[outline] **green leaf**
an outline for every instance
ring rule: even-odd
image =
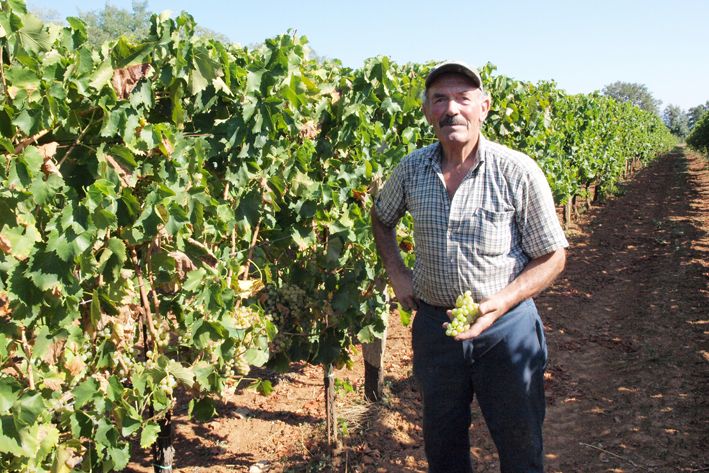
[[[37,463],[41,464],[44,460],[54,449],[58,445],[60,432],[53,424],[41,424],[38,429],[38,436],[40,440],[39,447],[36,454]]]
[[[203,390],[207,390],[211,387],[210,376],[214,373],[214,369],[209,363],[205,362],[197,362],[194,367],[195,379],[202,389]]]
[[[268,361],[269,355],[268,350],[261,350],[254,348],[250,348],[244,353],[244,358],[249,365],[260,367],[264,365]]]
[[[147,375],[144,373],[133,373],[131,377],[131,382],[137,394],[142,397],[145,394],[147,382]]]
[[[121,470],[125,468],[130,460],[130,455],[129,446],[130,445],[126,444],[121,447],[109,447],[107,450],[109,456],[113,463],[115,470]]]
[[[101,313],[101,308],[99,295],[97,289],[93,289],[92,298],[90,308],[90,321],[91,325],[95,330],[102,318]]]
[[[94,434],[93,430],[94,426],[90,417],[84,412],[80,410],[76,410],[69,416],[72,435],[76,438],[87,437],[92,437]]]
[[[0,415],[4,415],[9,413],[11,408],[18,398],[19,396],[19,387],[8,378],[0,378]]]
[[[146,448],[152,445],[157,439],[161,429],[157,423],[153,422],[148,422],[143,428],[140,439],[140,444],[141,448]]]
[[[36,360],[41,359],[47,352],[49,348],[54,340],[52,336],[50,335],[49,330],[46,326],[42,326],[36,334],[35,339],[34,345],[32,351],[32,355],[31,359]]]
[[[12,120],[12,124],[18,127],[25,135],[29,136],[33,134],[38,130],[39,126],[39,115],[37,114],[31,115],[27,110],[23,110],[16,118]]]
[[[342,239],[338,237],[332,236],[328,241],[327,248],[326,261],[331,264],[335,264],[340,263],[340,258],[342,254],[344,245]]]
[[[25,50],[32,52],[46,51],[50,49],[52,44],[52,38],[48,31],[46,30],[42,21],[32,15],[28,14],[23,16],[23,26],[18,32],[18,40]]]
[[[191,292],[202,286],[204,279],[206,275],[206,270],[202,268],[188,272],[185,280],[183,284],[183,290]]]
[[[101,90],[105,85],[109,84],[113,76],[114,71],[111,63],[110,59],[106,59],[99,67],[90,77],[91,77],[89,84],[91,87],[97,90]]]
[[[130,436],[141,428],[141,421],[130,416],[124,416],[122,423],[121,433],[125,438]]]
[[[257,392],[258,392],[263,395],[267,396],[271,394],[273,392],[273,388],[272,383],[268,380],[260,380],[257,385],[256,388]]]
[[[214,417],[217,413],[215,404],[211,399],[207,398],[204,398],[196,400],[190,400],[188,407],[188,415],[194,416],[197,421],[207,421]]]
[[[5,73],[7,79],[10,85],[20,88],[25,89],[35,90],[39,89],[40,84],[40,80],[32,70],[25,67],[14,66],[7,69]]]
[[[29,426],[33,425],[41,413],[44,411],[45,407],[41,393],[29,394],[30,393],[24,395],[17,401],[15,403],[12,409],[15,421],[18,426]]]
[[[73,394],[75,401],[75,407],[80,408],[86,404],[94,398],[99,392],[97,382],[92,378],[88,378],[80,384],[73,390]]]
[[[96,430],[95,438],[96,442],[102,445],[107,447],[116,446],[119,437],[118,432],[108,419],[101,417],[98,420],[98,424]]]
[[[27,259],[36,249],[35,244],[41,240],[41,236],[33,225],[29,225],[25,227],[10,227],[5,225],[0,232],[0,236],[9,244],[10,250],[9,252],[12,256],[21,261]]]
[[[401,304],[397,303],[398,310],[401,322],[404,327],[408,326],[410,324],[412,316],[412,312],[405,310]]]
[[[193,48],[193,65],[195,66],[190,72],[190,91],[193,96],[204,90],[217,76],[217,70],[218,64],[209,57],[209,51],[205,48]]]
[[[372,326],[368,325],[364,327],[357,333],[357,336],[358,340],[362,343],[371,343],[376,338],[372,332],[371,327]]]
[[[194,383],[194,373],[192,369],[184,366],[177,361],[173,360],[169,360],[167,367],[167,371],[172,374],[178,381],[182,382],[186,386],[191,388]]]
[[[139,43],[133,43],[130,39],[125,36],[121,36],[116,43],[113,53],[117,67],[122,68],[130,65],[142,63],[153,50],[156,44],[155,42],[147,41]]]
[[[20,446],[21,438],[12,416],[8,415],[4,415],[0,417],[0,452],[4,453],[8,453],[17,457],[23,457],[25,454]]]

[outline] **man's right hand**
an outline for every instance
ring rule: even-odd
[[[390,276],[391,283],[397,300],[402,307],[407,311],[411,311],[418,308],[418,300],[415,298],[413,288],[413,272],[407,268],[405,270],[393,272]]]

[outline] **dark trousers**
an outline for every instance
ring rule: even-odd
[[[442,323],[448,320],[444,309],[421,302],[413,323],[414,374],[423,394],[423,426],[425,449],[430,473],[469,473],[473,471],[470,453],[469,430],[471,423],[471,401],[476,397],[499,454],[502,473],[543,473],[543,453],[542,428],[545,412],[543,376],[547,360],[547,351],[542,324],[532,299],[521,303],[506,314],[481,335],[472,340],[459,342],[445,335]]]

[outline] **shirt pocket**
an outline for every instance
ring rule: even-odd
[[[479,208],[473,214],[474,236],[475,252],[481,255],[496,256],[509,253],[512,245],[512,230],[514,214],[514,210],[504,211],[495,211]]]

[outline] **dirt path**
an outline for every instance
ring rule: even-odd
[[[547,378],[548,413],[545,428],[548,473],[645,472],[667,473],[709,471],[709,318],[709,164],[701,157],[675,152],[645,168],[621,189],[621,195],[585,214],[571,232],[567,270],[554,286],[536,300],[546,327],[551,358]],[[425,472],[420,426],[420,399],[411,375],[410,331],[393,316],[386,358],[387,398],[376,404],[362,402],[363,375],[359,359],[353,370],[341,370],[336,375],[355,386],[355,392],[340,391],[337,410],[348,433],[336,465],[329,464],[322,443],[324,414],[321,369],[304,365],[278,380],[273,395],[264,398],[247,391],[227,396],[219,410],[221,417],[204,424],[192,424],[177,416],[177,464],[184,472],[309,472],[326,471],[359,472]],[[476,407],[472,435],[477,473],[499,472],[494,449]],[[149,472],[148,462],[130,464],[129,471]],[[135,457],[150,458],[147,452],[135,451]]]

